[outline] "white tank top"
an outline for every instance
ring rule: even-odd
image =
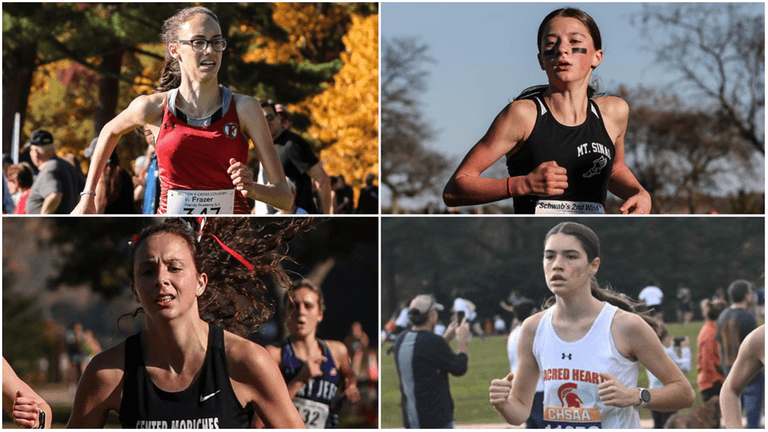
[[[638,407],[619,408],[603,404],[598,395],[598,386],[601,381],[599,373],[604,372],[616,378],[624,385],[629,388],[637,387],[639,366],[619,353],[615,346],[611,332],[611,324],[618,307],[604,303],[604,307],[585,336],[575,342],[565,342],[558,337],[552,325],[552,318],[556,305],[546,311],[537,328],[533,344],[533,353],[539,366],[544,382],[544,423],[547,428],[606,428],[615,429],[640,428]]]

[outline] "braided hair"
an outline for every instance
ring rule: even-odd
[[[271,219],[265,223],[252,218],[223,218],[207,218],[202,221],[170,218],[161,223],[146,227],[132,242],[130,281],[134,283],[134,256],[142,242],[154,235],[164,233],[175,235],[185,241],[193,255],[195,267],[198,273],[206,273],[208,277],[207,288],[198,299],[199,316],[205,321],[242,336],[252,333],[272,316],[276,305],[264,280],[270,276],[279,287],[290,291],[292,287],[291,279],[281,267],[280,262],[291,259],[287,256],[288,242],[302,232],[310,229],[314,220],[309,218],[279,220]],[[137,314],[143,308],[138,308],[133,315]]]

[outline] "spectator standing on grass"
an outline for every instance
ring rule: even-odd
[[[646,309],[653,309],[653,314],[656,318],[661,319],[663,318],[663,304],[664,296],[663,292],[654,282],[650,282],[638,295],[638,299],[644,302]]]
[[[432,295],[419,295],[411,302],[408,314],[412,327],[399,336],[394,346],[395,360],[400,384],[403,424],[405,428],[454,428],[454,405],[451,397],[448,374],[462,376],[468,371],[468,349],[469,327],[465,318],[460,324],[453,319],[442,338],[434,334],[434,329],[438,319],[438,312],[444,309]],[[459,340],[455,353],[447,343],[455,337]]]
[[[732,282],[728,288],[728,295],[732,305],[720,314],[717,324],[716,338],[720,348],[720,357],[726,380],[731,369],[734,365],[741,345],[747,335],[758,327],[757,319],[748,311],[753,302],[752,283],[745,280],[737,280]],[[742,400],[747,419],[747,428],[759,428],[761,413],[764,397],[764,373],[760,372],[755,375],[746,386],[741,395]]]
[[[716,339],[718,317],[726,308],[726,304],[719,300],[704,299],[701,303],[701,308],[705,321],[697,337],[697,357],[696,361],[697,371],[697,385],[703,401],[708,401],[711,397],[719,394],[724,380],[721,363],[719,349]]]

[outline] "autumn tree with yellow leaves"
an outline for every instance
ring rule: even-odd
[[[308,100],[302,106],[308,110],[312,119],[312,126],[308,129],[309,134],[326,145],[319,156],[324,161],[326,171],[331,175],[343,174],[349,183],[356,188],[363,188],[365,176],[369,173],[378,174],[378,15],[373,15],[365,18],[353,16],[353,23],[349,32],[342,38],[347,50],[340,55],[344,65],[334,79],[334,83],[324,92]]]

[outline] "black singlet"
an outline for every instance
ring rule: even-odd
[[[513,177],[527,175],[544,162],[555,160],[558,165],[567,169],[568,181],[569,186],[563,195],[547,197],[528,195],[513,198],[515,213],[530,214],[537,212],[537,204],[542,209],[558,213],[558,205],[564,206],[559,213],[566,213],[568,209],[580,213],[579,209],[587,210],[599,207],[604,208],[615,151],[613,142],[605,127],[602,116],[596,103],[590,98],[586,121],[578,126],[565,126],[556,121],[540,94],[526,98],[534,101],[537,108],[537,120],[529,138],[516,153],[506,160],[509,175]]]
[[[221,428],[243,428],[250,427],[254,410],[249,406],[245,409],[237,399],[230,381],[224,344],[224,333],[223,329],[209,325],[209,335],[206,357],[199,376],[186,390],[171,393],[159,389],[152,381],[145,368],[142,351],[140,333],[127,338],[125,345],[125,371],[122,397],[119,416],[123,428],[141,429],[146,428],[200,429]]]

